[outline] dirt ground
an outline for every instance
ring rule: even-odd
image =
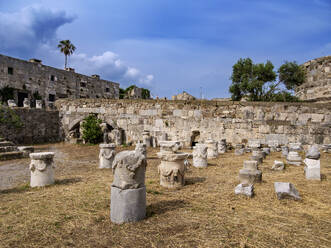
[[[147,218],[141,222],[117,225],[110,222],[110,188],[113,178],[111,169],[98,169],[98,146],[62,144],[38,145],[36,151],[56,151],[55,161],[56,165],[56,184],[51,186],[31,189],[29,185],[28,159],[0,162],[0,247],[214,247],[331,247],[331,154],[322,154],[321,159],[322,181],[309,181],[305,179],[303,167],[289,166],[283,171],[271,171],[274,159],[283,160],[280,153],[274,153],[268,157],[260,167],[263,173],[263,182],[255,185],[255,196],[251,199],[235,195],[233,190],[238,183],[238,173],[243,165],[243,161],[249,158],[250,154],[236,156],[231,152],[221,155],[216,159],[210,160],[208,168],[202,169],[191,167],[186,174],[186,184],[181,190],[168,190],[160,186],[157,168],[160,161],[156,156],[157,149],[148,149],[148,166],[146,174],[147,202]],[[292,182],[302,197],[302,201],[284,200],[280,201],[276,198],[273,182]],[[132,147],[118,149],[118,150],[133,149]]]

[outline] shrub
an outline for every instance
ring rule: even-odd
[[[15,111],[7,107],[0,105],[0,123],[1,125],[5,125],[9,127],[21,128],[23,125],[20,118],[15,112]]]
[[[84,119],[82,126],[83,130],[83,134],[82,137],[86,143],[95,144],[102,142],[103,136],[103,134],[100,126],[101,122],[101,120],[96,117],[96,116],[92,114],[90,115]]]

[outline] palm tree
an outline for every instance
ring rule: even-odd
[[[65,70],[67,67],[67,57],[71,55],[75,51],[76,47],[72,44],[70,40],[63,40],[59,42],[58,47],[59,49],[60,47],[60,51],[65,55]]]

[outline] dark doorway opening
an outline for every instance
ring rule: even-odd
[[[18,107],[23,107],[24,98],[28,98],[28,93],[18,92]]]
[[[191,140],[191,147],[193,147],[198,143],[200,136],[200,132],[198,131],[192,131]]]

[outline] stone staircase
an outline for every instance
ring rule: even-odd
[[[0,138],[0,161],[4,161],[7,160],[24,158],[28,157],[30,153],[34,151],[34,148],[29,146],[25,146],[19,147],[15,146],[15,144],[2,138]]]

